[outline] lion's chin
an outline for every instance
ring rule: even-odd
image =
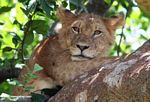
[[[72,61],[83,61],[93,59],[93,58],[80,55],[72,55],[71,58]]]

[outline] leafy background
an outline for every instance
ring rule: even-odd
[[[30,56],[32,52],[34,47],[44,38],[51,35],[52,34],[54,34],[53,28],[56,22],[58,21],[55,15],[56,11],[57,8],[61,5],[66,8],[69,9],[74,12],[75,11],[82,11],[80,10],[86,11],[86,6],[85,6],[88,2],[88,0],[67,0],[69,1],[63,0],[1,0],[0,3],[0,69],[13,68],[17,67],[21,67],[24,63]],[[126,22],[125,26],[121,28],[116,31],[116,42],[113,47],[110,53],[111,56],[119,56],[127,54],[132,52],[135,50],[146,41],[150,37],[149,32],[150,34],[150,17],[141,10],[140,9],[137,4],[134,0],[105,0],[106,5],[111,5],[110,9],[105,14],[105,16],[110,16],[117,13],[122,12],[126,15],[126,19],[125,17]],[[14,83],[10,80],[8,80],[0,84],[0,93],[6,93],[10,94]]]

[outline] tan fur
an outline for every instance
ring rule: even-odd
[[[75,78],[76,76],[81,74],[93,68],[96,68],[101,62],[101,58],[108,55],[106,54],[109,50],[114,41],[114,32],[117,27],[121,25],[123,21],[123,17],[119,16],[114,18],[103,18],[99,16],[92,14],[82,14],[77,16],[72,13],[61,8],[57,10],[57,15],[60,20],[62,24],[62,28],[59,32],[59,34],[45,39],[37,46],[32,55],[32,56],[29,61],[26,68],[23,69],[20,75],[19,80],[25,84],[25,86],[34,86],[33,92],[34,91],[39,90],[45,88],[51,88],[55,86],[56,85],[62,85],[62,86],[66,84]],[[39,77],[26,83],[24,82],[26,73],[30,72],[29,71],[37,75]],[[14,93],[16,95],[27,95],[30,93],[22,90],[22,88],[15,88]],[[33,72],[33,67],[35,63],[36,63],[43,67],[44,68],[42,71],[38,72]],[[86,46],[86,49],[82,51],[83,56],[77,56],[81,54],[81,50],[77,47],[77,45],[84,46]],[[96,30],[98,30],[102,32],[102,34],[94,36],[95,35],[93,35]],[[79,33],[75,32],[71,27],[75,27],[79,28]]]

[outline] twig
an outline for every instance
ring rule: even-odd
[[[117,56],[119,56],[120,55],[121,47],[120,48],[122,40],[122,39],[124,35],[124,31],[123,30],[124,30],[124,26],[123,25],[122,30],[120,36],[119,43],[117,46]]]
[[[23,41],[22,39],[21,48],[21,55],[22,63],[24,63],[24,46],[27,35],[30,30],[30,28],[32,21],[32,16],[26,25],[24,32]]]
[[[122,41],[122,39],[124,35],[124,31],[123,31],[125,27],[124,25],[122,28],[122,33],[121,31],[119,43],[117,46],[117,56],[119,56],[121,51],[121,46],[120,48]],[[127,8],[126,7],[127,11],[125,19],[126,21],[126,19],[130,14],[133,3],[133,2],[128,0],[129,4]]]

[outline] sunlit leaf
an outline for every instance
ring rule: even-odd
[[[43,70],[43,66],[42,68],[39,64],[35,64],[34,66],[34,70],[35,72]]]
[[[107,4],[111,4],[112,0],[104,0]]]
[[[17,19],[12,23],[18,25],[21,30],[22,30],[22,27],[23,25],[17,21]]]
[[[141,39],[148,40],[148,38],[141,34],[140,37]]]
[[[21,7],[20,8],[27,17],[29,14],[28,10],[25,9]]]

